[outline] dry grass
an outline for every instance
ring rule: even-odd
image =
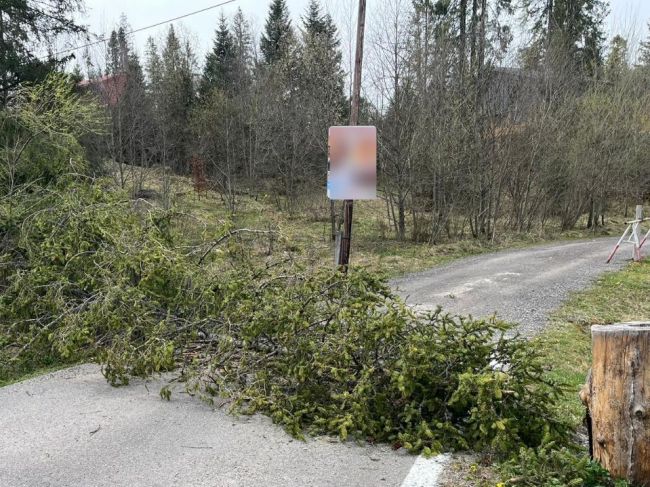
[[[234,228],[277,229],[290,249],[315,261],[328,265],[334,263],[334,247],[330,237],[329,205],[324,191],[304,199],[301,212],[292,216],[280,208],[284,201],[270,195],[260,194],[255,197],[244,195],[237,197],[236,211],[232,214],[225,201],[215,192],[207,191],[198,195],[194,190],[189,178],[171,176],[171,199],[175,209],[187,218],[179,218],[180,231],[193,243],[208,241],[218,237],[224,223],[230,222]],[[561,232],[557,226],[550,225],[525,234],[503,234],[495,243],[472,239],[444,242],[436,245],[398,240],[390,226],[384,200],[371,201],[360,201],[355,203],[351,264],[358,266],[364,266],[390,277],[394,277],[440,265],[458,258],[508,248],[523,247],[555,240],[564,240],[616,234],[622,231],[623,218],[610,219],[607,226],[596,234],[589,229]],[[146,177],[146,187],[160,194],[162,186],[162,176],[160,172],[151,171]]]

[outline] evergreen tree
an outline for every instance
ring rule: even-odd
[[[291,46],[294,41],[294,35],[288,9],[286,4],[286,0],[274,0],[271,4],[265,26],[265,30],[262,36],[260,46],[265,64],[272,64],[285,57],[289,52]]]
[[[643,67],[650,68],[650,34],[647,39],[641,42],[639,52],[638,64]],[[650,31],[650,22],[648,22],[648,28]]]
[[[148,85],[150,96],[157,97],[157,94],[160,92],[162,84],[162,61],[155,40],[150,36],[147,41],[145,56],[146,56],[145,69],[148,81]]]
[[[323,35],[327,32],[327,27],[324,16],[322,14],[320,4],[318,0],[311,0],[307,8],[307,15],[303,19],[303,26],[306,33],[313,36]]]
[[[327,147],[325,143],[328,127],[344,123],[347,112],[347,101],[345,95],[344,73],[341,66],[342,56],[337,30],[330,16],[322,12],[320,3],[316,0],[311,0],[301,23],[302,37],[296,80],[297,90],[297,98],[295,102],[300,108],[294,116],[300,121],[295,129],[303,132],[304,140],[300,142],[304,155],[305,166],[303,170],[308,181],[324,181],[326,167],[322,162],[327,160]]]
[[[161,80],[160,99],[156,101],[161,115],[163,142],[162,152],[163,156],[163,162],[179,172],[186,172],[188,161],[187,153],[188,147],[188,131],[190,112],[194,102],[194,90],[193,71],[195,62],[189,43],[182,43],[172,26],[169,30],[161,58]]]
[[[240,7],[234,16],[233,21],[232,31],[234,55],[234,73],[233,73],[236,89],[240,91],[247,88],[251,82],[251,69],[253,61],[253,45],[252,36],[249,23],[245,18]]]
[[[74,16],[83,6],[82,0],[70,0],[8,1],[0,1],[0,107],[5,105],[14,89],[24,82],[37,82],[45,78],[48,73],[67,62],[72,56],[56,59],[51,53],[46,60],[40,59],[38,53],[44,42],[52,43],[57,35],[78,35],[85,32],[85,28],[74,21]]]
[[[602,53],[605,37],[603,29],[603,24],[607,14],[609,0],[525,0],[524,4],[533,20],[533,29],[539,39],[543,39],[547,49],[552,45],[560,47],[569,53],[584,70],[592,75],[602,63]]]
[[[81,67],[78,63],[76,63],[73,68],[71,75],[71,79],[72,81],[75,85],[82,81],[83,81],[84,77],[83,71]]]
[[[612,39],[610,52],[606,62],[605,71],[607,81],[614,83],[618,82],[628,69],[627,57],[628,55],[628,44],[626,39],[619,35],[617,35]]]
[[[106,73],[107,78],[102,81],[102,85],[112,122],[111,147],[112,156],[119,166],[122,184],[125,184],[125,167],[130,166],[132,170],[136,165],[144,166],[150,137],[150,108],[147,100],[144,73],[138,55],[132,50],[128,37],[129,28],[126,18],[122,16],[119,27],[111,32],[108,45]]]
[[[225,16],[222,14],[220,19],[219,26],[216,33],[212,50],[207,54],[201,87],[201,95],[204,97],[212,90],[216,88],[220,89],[228,93],[233,91],[235,85],[236,61],[236,51],[234,39],[228,27]]]
[[[345,83],[345,76],[342,66],[342,54],[337,29],[330,15],[322,13],[320,4],[318,0],[311,0],[308,7],[306,16],[302,19],[303,29],[303,44],[301,54],[300,72],[299,81],[303,91],[318,102],[318,109],[326,113],[329,121],[333,123],[340,121],[347,107],[344,87]]]
[[[85,68],[85,72],[87,79],[92,80],[101,77],[101,69],[95,66],[95,64],[92,59],[89,48],[87,46],[83,52],[82,56]]]
[[[163,100],[163,73],[162,60],[160,55],[158,46],[153,38],[149,37],[146,44],[145,55],[146,91],[146,97],[151,116],[149,133],[151,137],[149,151],[151,158],[158,163],[162,163],[164,158],[164,133]]]
[[[116,30],[113,30],[110,35],[107,47],[106,60],[106,74],[115,74],[121,70],[121,66],[119,60],[119,54],[120,48]]]
[[[115,75],[126,72],[131,50],[127,37],[127,33],[130,29],[126,18],[123,14],[120,20],[120,24],[116,31],[115,28],[111,33],[108,43],[106,70],[106,74]]]
[[[126,77],[125,100],[126,104],[134,119],[137,118],[137,122],[132,123],[139,125],[138,130],[140,130],[148,117],[149,113],[146,95],[146,83],[143,68],[138,55],[134,52],[130,52],[127,58],[125,70]]]

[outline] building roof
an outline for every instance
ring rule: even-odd
[[[101,77],[84,80],[78,83],[78,86],[82,89],[90,91],[98,95],[105,104],[109,106],[113,106],[117,105],[124,94],[127,86],[127,77],[126,73],[120,73],[107,75]]]

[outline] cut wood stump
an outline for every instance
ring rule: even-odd
[[[587,403],[592,421],[592,445],[594,459],[598,461],[616,478],[625,479],[640,487],[650,487],[650,322],[636,322],[592,327],[593,361],[590,382],[581,394],[583,401]]]

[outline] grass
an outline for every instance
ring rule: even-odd
[[[519,248],[547,242],[615,235],[623,232],[624,218],[613,217],[607,220],[607,225],[595,232],[586,228],[586,221],[579,222],[578,229],[560,232],[559,225],[551,223],[527,233],[502,232],[494,242],[469,238],[432,245],[409,240],[401,241],[396,238],[390,226],[384,200],[371,201],[359,201],[355,203],[352,251],[351,257],[352,265],[367,267],[388,277],[396,277],[440,265],[460,258],[504,249]],[[315,261],[326,264],[334,262],[334,247],[330,237],[329,204],[323,191],[304,201],[302,210],[293,216],[279,208],[283,201],[261,193],[258,197],[242,196],[237,198],[236,212],[232,215],[227,206],[215,192],[207,191],[198,196],[188,178],[172,176],[173,206],[183,214],[189,215],[192,223],[183,227],[183,232],[194,242],[208,241],[218,236],[220,224],[229,220],[235,228],[277,229],[293,251],[306,254]],[[153,173],[147,180],[146,186],[157,191],[162,187],[160,176]]]
[[[585,381],[587,372],[591,366],[591,349],[590,326],[620,322],[650,320],[650,260],[644,262],[631,264],[621,271],[603,275],[591,289],[576,294],[563,306],[552,315],[550,326],[536,341],[548,363],[550,370],[549,375],[567,385],[567,389],[559,405],[559,415],[577,428],[584,417],[584,407],[578,398],[578,393]]]

